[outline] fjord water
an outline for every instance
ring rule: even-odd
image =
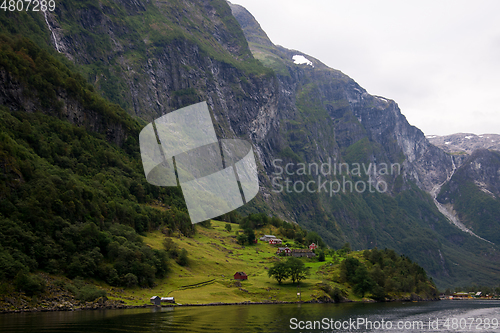
[[[487,321],[491,323],[493,318],[500,321],[500,301],[472,300],[456,301],[425,302],[417,303],[321,304],[246,305],[222,306],[132,309],[122,310],[101,310],[66,312],[10,314],[0,315],[0,332],[6,333],[15,332],[139,332],[500,332],[500,327],[492,325],[483,325]],[[356,322],[363,320],[370,321],[375,325],[371,328],[343,324],[345,328],[306,329],[307,321]],[[390,321],[394,327],[375,328],[383,319],[386,327]],[[429,327],[429,321],[436,323],[437,318],[438,327]],[[404,323],[408,328],[397,328],[398,323]],[[411,323],[423,322],[423,328]],[[469,318],[466,325],[463,319],[460,325],[460,318]],[[473,317],[474,324],[468,325]],[[445,326],[448,318],[449,327]]]

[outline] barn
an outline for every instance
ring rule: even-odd
[[[292,249],[292,251],[291,255],[295,257],[304,257],[311,258],[316,256],[316,254],[310,250],[302,249]]]
[[[265,235],[261,237],[260,236],[260,240],[266,242],[267,242],[272,239],[274,239],[277,237],[273,235]]]

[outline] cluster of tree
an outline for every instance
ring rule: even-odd
[[[289,278],[292,280],[292,283],[299,282],[307,277],[309,273],[309,268],[305,266],[305,265],[301,259],[294,257],[290,257],[285,261],[281,260],[274,263],[272,267],[268,271],[268,276],[273,278],[277,280],[278,284],[280,284],[285,280]]]
[[[251,239],[251,234],[250,230],[255,230],[262,229],[268,226],[273,226],[278,228],[278,236],[286,237],[286,238],[294,240],[296,244],[301,244],[305,246],[314,243],[321,248],[326,248],[326,245],[321,236],[313,231],[307,231],[297,224],[286,222],[277,217],[271,217],[263,213],[251,214],[247,216],[243,217],[236,212],[233,212],[225,214],[216,218],[217,220],[235,223],[239,224],[241,228],[245,230],[245,235],[248,235]],[[243,242],[243,235],[241,238],[241,242],[245,243],[252,244],[254,239]]]
[[[35,270],[40,269],[55,273],[63,273],[70,277],[80,276],[99,277],[114,285],[151,285],[156,277],[165,274],[164,254],[155,252],[142,244],[137,234],[164,226],[190,237],[196,231],[190,221],[178,189],[159,189],[139,180],[144,178],[137,164],[126,152],[79,128],[55,118],[37,113],[9,112],[1,108],[0,158],[6,167],[1,179],[0,222],[0,268],[0,278],[10,278],[21,269]],[[156,196],[172,205],[168,211],[151,208],[147,205]]]
[[[384,300],[388,294],[402,292],[419,294],[431,298],[437,297],[437,290],[432,280],[428,280],[425,270],[405,256],[399,256],[392,250],[379,250],[377,248],[370,250],[363,251],[364,262],[359,260],[353,256],[348,256],[340,265],[340,282],[350,284],[353,288],[354,292],[363,297],[369,292],[375,300]]]
[[[238,235],[237,238],[237,243],[241,245],[246,245],[244,244],[250,245],[255,244],[256,237],[254,231],[251,229],[248,228],[244,229],[243,233]]]

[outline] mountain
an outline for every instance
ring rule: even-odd
[[[500,152],[491,150],[481,149],[477,149],[471,153],[450,179],[443,187],[437,198],[440,203],[448,206],[465,227],[479,236],[493,243],[498,244],[500,240]]]
[[[469,154],[478,149],[487,149],[500,151],[500,135],[496,134],[488,134],[478,135],[467,133],[460,133],[444,136],[429,135],[427,138],[430,143],[449,153],[462,153]]]
[[[170,0],[101,1],[93,0],[78,1],[60,0],[55,11],[42,13],[10,12],[0,18],[0,28],[12,50],[2,63],[0,100],[9,112],[33,113],[37,111],[84,127],[91,133],[97,133],[103,146],[107,142],[125,150],[134,171],[118,182],[126,189],[112,193],[134,200],[128,193],[132,191],[148,203],[161,199],[165,204],[180,209],[171,220],[173,228],[177,217],[184,219],[182,200],[175,189],[155,189],[147,184],[138,170],[140,164],[136,134],[141,126],[166,113],[205,100],[212,111],[217,135],[221,138],[243,138],[252,142],[259,170],[260,194],[241,209],[240,213],[261,212],[275,215],[318,232],[330,246],[338,248],[348,241],[355,248],[392,248],[414,260],[426,269],[440,287],[459,284],[496,284],[500,282],[498,265],[500,257],[496,240],[484,241],[475,225],[476,236],[457,227],[442,213],[448,199],[441,195],[464,162],[462,157],[449,154],[430,142],[419,129],[409,124],[394,101],[383,97],[371,95],[348,76],[301,52],[274,45],[251,14],[242,7],[219,0],[178,1]],[[21,168],[12,168],[9,187],[25,177]],[[125,167],[111,159],[107,159],[102,168]],[[86,178],[89,187],[95,179],[103,179],[97,170]],[[110,217],[102,213],[103,219],[93,215],[96,222],[110,222]],[[122,209],[120,215],[132,220],[130,210]],[[10,133],[15,142],[23,140],[22,134]],[[77,220],[89,221],[83,209]],[[14,214],[8,207],[1,212],[11,218]],[[36,59],[46,52],[51,60]],[[20,42],[18,36],[29,38],[31,42]],[[70,162],[59,167],[73,170]],[[4,157],[1,165],[8,165],[9,157]]]
[[[446,136],[438,136],[432,135],[427,137],[429,142],[454,156],[455,170],[447,182],[443,186],[436,198],[437,204],[442,206],[445,212],[463,229],[493,243],[498,244],[499,240],[498,228],[500,224],[499,215],[500,203],[498,199],[500,193],[499,170],[500,135],[492,134],[477,135],[468,133],[460,133]]]

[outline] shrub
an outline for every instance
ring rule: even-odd
[[[14,280],[14,284],[17,289],[25,292],[27,296],[32,296],[35,294],[42,293],[45,289],[46,285],[44,280],[38,276],[33,276],[29,274],[26,270],[21,270],[16,276]]]
[[[128,287],[133,287],[137,285],[138,284],[138,280],[137,276],[131,273],[127,273],[124,277],[124,285],[126,285]]]
[[[106,291],[100,289],[94,286],[90,285],[85,285],[76,293],[76,297],[78,300],[90,302],[95,300],[101,297],[105,297],[106,295]]]
[[[344,300],[347,296],[347,292],[344,290],[337,287],[336,287],[328,294],[331,296],[335,303],[338,303]]]

